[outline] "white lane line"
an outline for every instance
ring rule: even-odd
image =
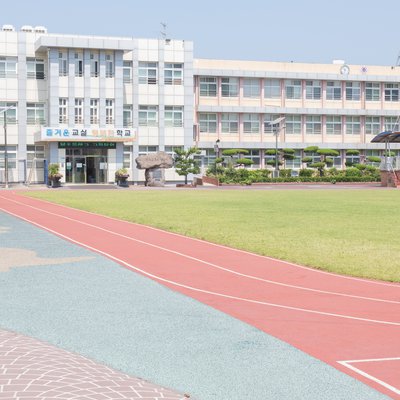
[[[360,369],[355,367],[350,364],[357,363],[368,362],[385,361],[400,360],[400,358],[384,358],[382,359],[357,360],[343,361],[338,361],[338,363],[366,378],[375,382],[393,392],[399,395],[400,395],[400,390],[397,388],[379,379],[374,376],[367,373]]]
[[[47,203],[56,207],[62,207],[76,212],[77,211],[116,221],[139,226],[144,228],[161,232],[165,234],[199,242],[205,244],[245,254],[259,258],[270,260],[289,266],[307,270],[311,272],[327,275],[338,278],[357,281],[369,284],[380,285],[399,288],[400,290],[400,284],[384,282],[342,275],[305,266],[263,255],[261,255],[244,250],[238,249],[223,245],[206,241],[196,238],[188,237],[178,233],[168,231],[142,224],[123,220],[89,211],[76,208],[52,202],[47,200],[34,198],[35,197],[24,196],[32,200]],[[8,198],[2,197],[7,200],[17,202]],[[29,206],[24,203],[19,203],[25,205]],[[23,196],[19,195],[21,197],[25,197]]]
[[[342,314],[338,314],[319,311],[307,309],[260,301],[228,295],[222,293],[209,291],[182,284],[177,282],[166,279],[148,272],[132,265],[108,253],[94,247],[85,244],[70,237],[60,233],[28,219],[11,212],[3,209],[0,206],[0,210],[32,224],[78,245],[103,255],[132,270],[154,279],[158,281],[170,284],[179,287],[193,291],[230,299],[256,304],[268,306],[307,313],[340,318],[360,321],[364,322],[395,326],[400,326],[400,322],[395,322],[357,317]]]
[[[102,228],[98,226],[69,217],[57,214],[31,205],[27,205],[21,202],[14,200],[9,200],[16,203],[39,211],[51,215],[71,221],[111,234],[132,241],[170,253],[177,255],[208,266],[217,269],[242,277],[266,283],[280,286],[295,289],[317,293],[326,294],[363,300],[387,303],[396,304],[400,304],[400,301],[382,299],[378,298],[354,295],[336,292],[315,289],[302,286],[293,285],[266,279],[238,272],[204,260],[176,251],[138,239],[118,233],[108,229]]]

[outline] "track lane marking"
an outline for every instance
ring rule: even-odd
[[[150,226],[134,222],[123,220],[89,211],[76,208],[42,199],[26,196],[22,196],[14,192],[13,195],[39,202],[47,203],[53,206],[65,208],[76,212],[77,211],[127,224],[136,225],[144,228],[161,232],[165,234],[179,237],[184,239],[188,239],[212,246],[246,254],[259,258],[266,259],[281,263],[289,266],[307,270],[309,271],[327,275],[338,278],[357,281],[369,284],[380,285],[398,288],[400,289],[400,285],[395,283],[391,283],[374,280],[342,275],[314,268],[267,256],[254,253],[244,250],[231,247],[224,245],[206,241],[196,238],[185,236],[181,234],[160,229],[160,228]],[[10,201],[17,201],[0,196],[0,197]],[[24,202],[20,204],[27,205]]]
[[[374,382],[399,395],[400,395],[400,390],[397,388],[379,379],[374,376],[367,373],[360,369],[355,367],[350,364],[357,363],[368,362],[385,361],[400,360],[400,357],[396,357],[394,358],[369,359],[363,360],[358,360],[336,361],[343,366],[370,380],[374,381]]]
[[[307,313],[340,318],[372,323],[394,326],[400,326],[400,322],[395,322],[371,319],[340,314],[331,313],[283,305],[281,304],[266,302],[243,298],[226,294],[215,292],[205,290],[186,285],[157,276],[137,267],[134,266],[108,253],[91,246],[85,244],[68,236],[23,217],[9,211],[7,211],[0,207],[0,210],[41,228],[71,242],[103,255],[132,270],[154,279],[158,281],[166,283],[182,288],[196,292],[203,293],[219,297],[246,302],[249,303],[285,309],[293,311],[298,311]]]
[[[378,298],[354,295],[343,293],[328,291],[283,283],[254,276],[238,272],[204,260],[173,250],[157,245],[135,238],[121,234],[117,232],[69,217],[57,214],[31,205],[27,205],[21,202],[14,200],[8,200],[18,204],[23,205],[39,211],[45,213],[85,225],[98,230],[103,231],[116,236],[155,248],[159,250],[171,253],[211,267],[217,269],[236,275],[250,279],[279,286],[296,289],[318,293],[338,296],[358,299],[363,300],[395,304],[400,304],[400,301],[382,299]]]

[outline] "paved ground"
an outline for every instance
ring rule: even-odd
[[[70,400],[115,400],[128,399],[137,400],[141,399],[156,400],[178,400],[187,399],[188,397],[154,385],[141,379],[131,377],[94,362],[83,357],[54,347],[29,337],[0,329],[0,399],[4,400],[19,399],[30,400],[47,399]]]
[[[198,400],[294,399],[373,400],[386,397],[356,380],[251,326],[136,274],[97,254],[54,236],[6,214],[0,214],[0,246],[8,255],[12,251],[29,255],[17,265],[8,261],[4,272],[0,272],[0,326],[46,341],[60,348],[75,352],[133,376],[138,376],[181,393],[188,393]],[[135,254],[133,245],[130,251]]]

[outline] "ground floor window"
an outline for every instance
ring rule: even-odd
[[[12,146],[7,146],[7,158],[8,162],[7,164],[9,169],[15,169],[17,165],[16,166],[17,154],[17,146],[14,146],[10,145]],[[4,146],[0,146],[0,169],[4,169],[5,167],[5,146],[3,145]]]

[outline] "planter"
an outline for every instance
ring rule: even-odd
[[[57,178],[59,179],[49,179],[49,186],[52,188],[57,188],[61,187],[61,178]]]
[[[128,180],[128,176],[125,177],[121,176],[119,177],[117,177],[117,185],[121,187],[129,187]]]

